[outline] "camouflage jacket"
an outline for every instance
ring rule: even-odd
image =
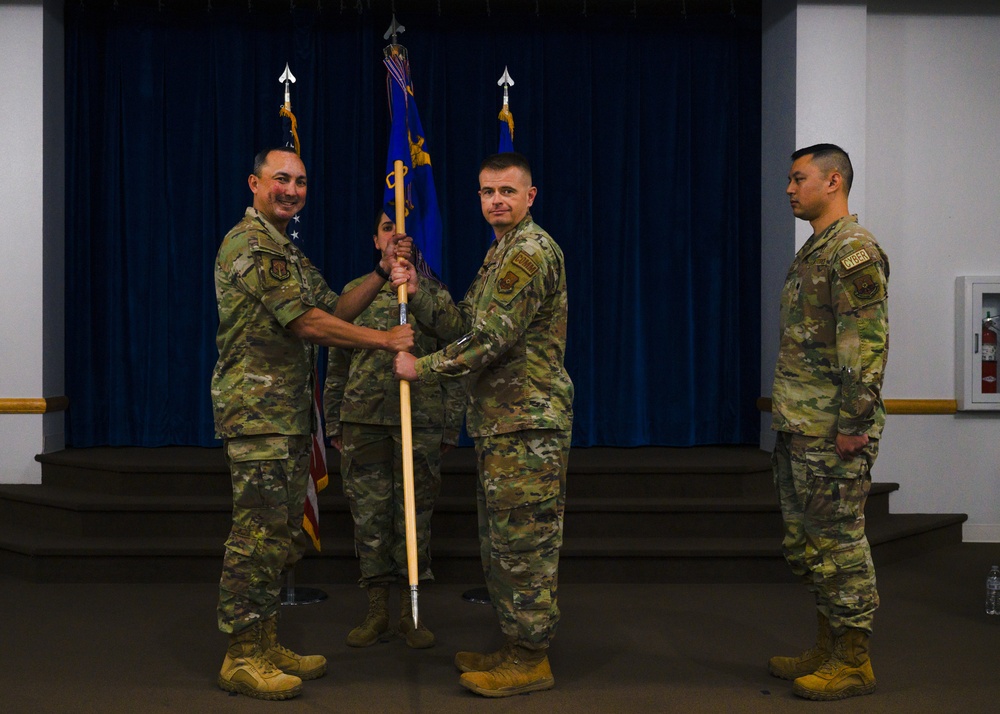
[[[774,430],[817,437],[833,437],[838,433],[879,438],[886,418],[881,392],[888,349],[887,285],[889,272],[888,259],[871,234],[857,223],[857,216],[845,216],[806,242],[798,252],[788,272],[780,303],[780,342],[772,392]]]
[[[448,377],[467,377],[468,402],[467,431],[473,437],[537,428],[571,430],[572,422],[573,384],[564,366],[568,308],[564,259],[560,247],[529,216],[492,244],[477,275],[462,301],[456,306],[443,305],[423,289],[414,296],[413,311],[417,319],[446,340],[456,340],[442,350],[416,360],[415,368],[421,380],[433,373]]]
[[[216,259],[215,281],[220,323],[217,334],[219,357],[212,375],[211,392],[217,437],[226,438],[262,434],[306,435],[311,433],[313,421],[312,401],[317,347],[295,336],[286,326],[313,307],[320,307],[330,312],[335,308],[337,297],[302,251],[252,208],[248,208],[244,217],[223,239]]]
[[[393,375],[393,354],[383,350],[330,348],[324,392],[324,406],[327,434],[333,436],[341,434],[341,422],[386,425],[400,425],[399,385]],[[445,443],[457,445],[465,410],[465,395],[461,381],[439,379],[435,376],[411,384],[411,422],[414,427],[443,427]],[[396,290],[386,283],[369,306],[355,319],[355,324],[379,330],[387,330],[399,323],[399,309]],[[420,356],[432,353],[444,345],[443,341],[419,329],[419,324],[415,324],[416,334],[413,354]],[[432,294],[435,300],[453,304],[445,287],[435,281],[423,279],[420,288]],[[364,275],[343,287],[345,293],[364,280]]]

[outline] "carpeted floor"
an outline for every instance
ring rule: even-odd
[[[212,584],[142,585],[31,584],[0,578],[0,710],[7,713],[98,712],[456,712],[573,712],[826,712],[932,714],[988,714],[1000,708],[1000,620],[983,614],[984,581],[990,565],[1000,561],[1000,544],[962,544],[878,568],[882,603],[873,640],[873,663],[879,686],[875,695],[832,703],[814,703],[794,698],[787,683],[767,676],[765,661],[772,654],[794,654],[812,642],[814,619],[805,589],[796,585],[565,585],[559,595],[564,618],[551,653],[556,689],[503,700],[485,700],[459,687],[452,661],[456,649],[494,647],[497,643],[495,620],[489,607],[465,602],[459,595],[470,586],[423,586],[420,592],[421,615],[438,637],[436,648],[413,652],[399,638],[358,651],[345,646],[342,639],[364,614],[363,594],[352,584],[311,584],[325,589],[331,597],[321,604],[282,608],[282,639],[296,650],[323,653],[331,660],[327,677],[306,684],[302,696],[289,702],[263,702],[222,692],[214,682],[226,641],[214,626],[215,588]]]

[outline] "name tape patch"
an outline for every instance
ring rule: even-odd
[[[844,270],[851,270],[872,261],[873,257],[869,254],[865,248],[861,248],[861,249],[842,259],[841,264]]]
[[[523,270],[529,276],[533,276],[538,270],[537,264],[523,251],[521,251],[512,259],[512,263]]]

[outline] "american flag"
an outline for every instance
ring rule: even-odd
[[[318,495],[328,484],[329,479],[328,475],[325,443],[323,433],[322,412],[318,370],[314,369],[313,381],[314,385],[313,406],[314,412],[310,464],[310,470],[304,507],[303,528],[310,537],[317,551],[321,551],[321,543],[319,535],[319,518]],[[297,131],[297,120],[291,109],[289,86],[295,79],[287,65],[280,79],[285,84],[285,101],[278,113],[283,117],[284,131],[287,146],[294,147],[297,155],[301,155],[300,143]],[[302,238],[297,230],[293,229],[289,235],[297,242]],[[293,220],[298,225],[300,216],[296,215]]]

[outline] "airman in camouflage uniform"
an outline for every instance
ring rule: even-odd
[[[325,657],[297,655],[278,643],[276,630],[281,572],[297,557],[291,542],[301,534],[313,415],[312,402],[316,344],[360,346],[394,351],[412,346],[412,328],[404,325],[386,334],[347,323],[367,305],[386,280],[373,273],[355,292],[339,297],[329,289],[319,272],[284,233],[289,222],[305,203],[306,170],[293,149],[263,150],[257,157],[248,183],[254,195],[253,205],[222,241],[214,270],[220,322],[217,337],[219,357],[212,376],[211,392],[217,436],[222,438],[233,485],[233,526],[226,543],[218,609],[218,628],[230,635],[227,653],[217,681],[221,688],[265,699],[288,699],[300,693],[302,680],[322,676],[326,669]],[[406,281],[413,270],[395,264],[393,248],[381,259],[399,285]]]
[[[873,563],[864,527],[864,510],[885,416],[881,392],[888,347],[887,288],[889,261],[880,246],[847,210],[847,196],[854,173],[846,153],[834,145],[818,145],[795,152],[787,190],[795,216],[811,222],[815,232],[798,252],[788,272],[781,299],[780,340],[773,389],[773,428],[779,433],[772,457],[775,482],[785,525],[783,548],[787,562],[816,597],[818,625],[817,645],[797,657],[773,657],[768,664],[773,675],[794,681],[793,692],[809,699],[836,699],[870,693],[876,688],[868,651],[874,612],[879,603]]]
[[[388,628],[387,597],[390,583],[408,584],[400,423],[399,383],[393,378],[392,355],[384,351],[330,349],[324,395],[327,434],[341,453],[341,474],[354,521],[355,546],[361,565],[361,584],[367,591],[370,607],[363,623],[348,634],[347,645],[358,647],[372,645]],[[413,384],[410,393],[414,491],[419,580],[432,580],[430,545],[432,512],[441,484],[441,455],[457,445],[464,415],[465,394],[458,380],[441,380],[436,377]],[[400,320],[397,292],[386,285],[354,323],[375,329],[386,329]],[[410,647],[425,648],[434,645],[434,637],[423,618],[414,626],[408,588],[402,589],[400,629]],[[443,346],[443,341],[417,329],[413,355],[428,355]],[[380,211],[374,239],[377,249],[395,234],[395,222]],[[452,302],[445,286],[429,275],[420,285],[435,300],[449,306]],[[348,283],[345,292],[354,288],[363,278]]]
[[[459,652],[456,658],[462,685],[484,696],[497,697],[552,688],[554,681],[546,653],[559,619],[557,597],[559,549],[562,543],[566,479],[572,422],[573,385],[564,367],[567,314],[566,276],[562,250],[527,212],[536,194],[526,158],[510,152],[486,158],[480,169],[480,193],[483,213],[497,235],[462,303],[442,316],[430,316],[432,297],[422,290],[413,299],[413,312],[421,323],[435,320],[433,327],[444,337],[455,340],[444,349],[415,360],[412,355],[396,355],[396,375],[411,381],[436,376],[466,379],[469,398],[466,429],[475,440],[479,474],[477,493],[484,569],[487,586],[507,643],[496,653]]]

